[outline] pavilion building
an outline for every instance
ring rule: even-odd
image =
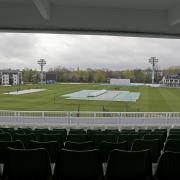
[[[180,74],[175,74],[173,75],[169,75],[163,76],[163,77],[160,83],[164,86],[167,87],[180,87]]]

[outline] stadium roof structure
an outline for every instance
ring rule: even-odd
[[[163,37],[180,38],[180,0],[0,0],[0,31],[27,32],[45,32],[56,33],[101,34],[120,35],[149,37]]]

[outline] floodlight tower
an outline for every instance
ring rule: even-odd
[[[149,59],[149,63],[152,64],[152,84],[154,84],[155,74],[155,66],[158,62],[158,59],[156,57],[152,57]]]
[[[42,84],[43,82],[43,67],[45,66],[46,62],[44,59],[41,59],[36,62],[40,65],[41,69],[41,71],[40,78]]]

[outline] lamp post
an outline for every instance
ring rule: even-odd
[[[156,57],[152,57],[149,59],[149,63],[152,64],[152,84],[154,84],[155,74],[155,66],[158,62],[158,59]]]
[[[45,66],[46,62],[44,59],[41,59],[36,62],[40,65],[41,68],[40,79],[41,85],[43,82],[43,67]]]

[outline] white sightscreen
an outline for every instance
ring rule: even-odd
[[[130,79],[110,79],[110,84],[113,85],[130,85]]]

